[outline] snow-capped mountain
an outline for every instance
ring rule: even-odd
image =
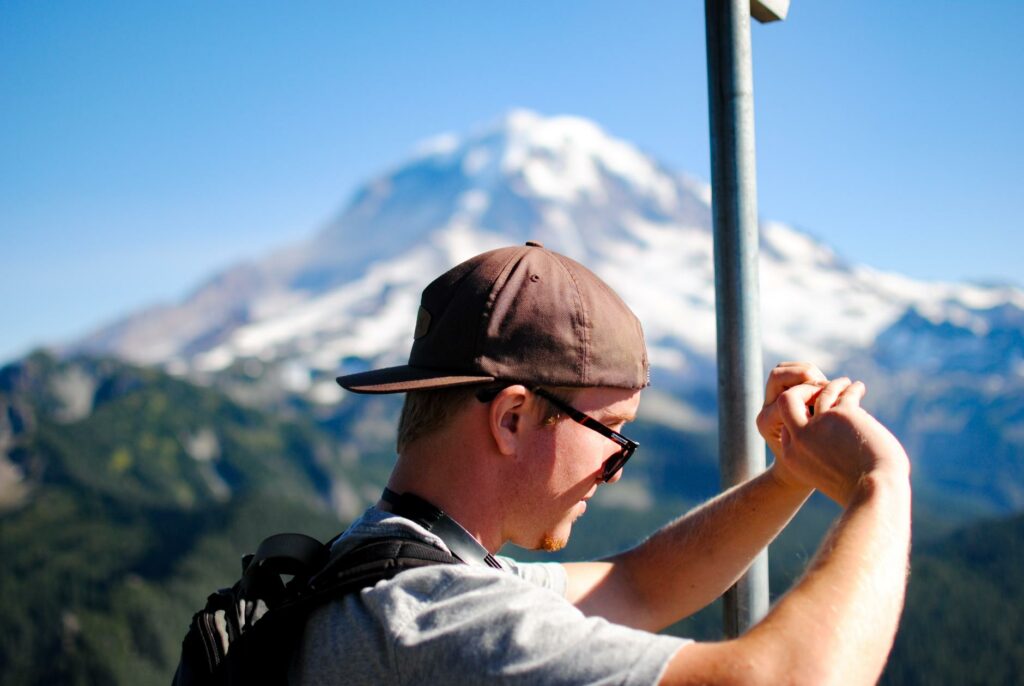
[[[715,337],[710,191],[706,185],[668,169],[627,142],[614,138],[590,121],[575,117],[545,117],[517,110],[493,124],[464,136],[444,135],[422,144],[411,159],[365,184],[333,223],[306,243],[221,273],[179,304],[146,310],[88,337],[81,347],[115,353],[132,360],[197,371],[216,371],[241,360],[288,361],[292,379],[300,388],[313,370],[325,373],[399,361],[407,355],[420,290],[432,277],[478,251],[532,239],[587,264],[621,293],[643,321],[656,376],[668,381],[710,381]],[[1024,293],[1016,289],[919,282],[844,262],[822,243],[782,223],[766,222],[762,227],[761,286],[766,359],[810,359],[827,368],[874,343],[880,334],[911,310],[934,324],[945,322],[983,334],[993,307],[1024,308]]]
[[[376,403],[349,404],[333,380],[336,374],[403,362],[408,355],[421,290],[431,279],[459,261],[486,249],[535,239],[590,266],[621,294],[641,318],[651,352],[653,390],[645,396],[642,420],[654,431],[644,442],[653,454],[662,440],[663,454],[649,463],[651,483],[685,483],[713,490],[718,471],[711,462],[677,461],[672,435],[708,436],[715,429],[715,326],[710,191],[707,185],[671,170],[587,120],[518,111],[467,135],[438,137],[420,146],[409,160],[371,180],[357,192],[335,221],[304,243],[217,275],[180,303],[145,310],[81,341],[77,350],[104,352],[215,382],[243,401],[284,408],[293,398],[319,405],[317,412],[355,452],[379,450],[390,441],[391,426]],[[940,513],[1010,511],[1024,507],[1024,291],[1015,288],[924,282],[847,263],[813,237],[779,222],[761,223],[761,305],[766,367],[782,359],[803,359],[869,381],[868,405],[903,439],[914,459],[920,502]]]

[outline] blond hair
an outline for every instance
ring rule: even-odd
[[[443,428],[470,402],[479,402],[475,395],[481,390],[480,386],[462,386],[460,387],[411,391],[406,394],[399,421],[396,447],[399,454],[403,453],[410,444],[419,439]],[[562,412],[546,401],[542,405],[544,410],[538,421],[544,425],[554,425],[562,416]],[[567,402],[571,402],[580,388],[560,387],[546,389]]]

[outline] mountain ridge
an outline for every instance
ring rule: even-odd
[[[220,386],[260,408],[300,406],[330,422],[338,439],[347,440],[361,413],[382,417],[387,413],[367,400],[355,403],[333,382],[336,375],[405,362],[421,291],[430,279],[476,252],[533,239],[586,264],[619,293],[641,319],[649,349],[653,390],[673,400],[650,405],[676,408],[643,419],[669,432],[713,433],[716,414],[716,333],[711,212],[707,187],[670,170],[586,120],[518,112],[464,136],[448,136],[422,147],[408,162],[391,167],[365,184],[335,221],[307,241],[215,277],[181,304],[136,314],[82,342],[78,349],[163,366],[173,373]],[[1013,287],[919,281],[846,261],[827,245],[781,222],[761,221],[760,298],[765,369],[784,359],[812,360],[829,375],[840,373],[865,380],[870,390],[865,403],[915,454],[915,482],[935,508],[980,515],[1024,509],[1024,470],[1017,468],[1024,450],[1024,414],[1016,398],[1024,397],[1024,291]],[[376,434],[358,442],[361,450],[378,450],[387,440]]]
[[[337,219],[306,241],[220,273],[180,303],[138,312],[79,341],[72,350],[115,354],[137,362],[165,364],[182,371],[216,372],[241,359],[284,360],[324,373],[361,362],[368,366],[402,359],[408,349],[419,292],[428,279],[476,252],[532,239],[587,264],[622,294],[644,323],[656,373],[673,387],[689,383],[710,384],[708,359],[714,357],[714,301],[709,188],[657,162],[581,117],[546,117],[518,109],[464,136],[447,135],[422,144],[407,162],[393,166],[358,189]],[[779,221],[762,221],[761,292],[766,358],[808,358],[829,369],[866,346],[912,307],[933,321],[985,319],[979,312],[1003,303],[1024,310],[1024,292],[1014,288],[920,282],[843,261],[831,248]]]

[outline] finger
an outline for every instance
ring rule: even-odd
[[[780,422],[779,413],[777,405],[773,403],[773,405],[765,406],[758,415],[756,419],[757,426],[762,433],[770,430]]]
[[[827,411],[833,407],[842,392],[846,390],[851,384],[851,380],[845,376],[834,380],[825,386],[819,394],[815,402],[815,414],[820,414]]]
[[[779,449],[780,434],[784,426],[777,403],[773,403],[772,405],[764,408],[757,418],[757,427],[759,432],[774,453]]]
[[[852,383],[842,392],[838,398],[836,405],[855,407],[859,407],[861,402],[867,391],[866,386],[863,382],[858,381]]]
[[[789,367],[812,368],[817,369],[816,365],[812,363],[805,361],[792,360],[790,361],[784,361],[780,362],[775,366],[782,367]]]
[[[785,427],[792,433],[806,425],[810,417],[809,405],[814,397],[821,390],[817,385],[807,384],[802,384],[788,389],[779,396],[776,402],[779,409],[779,414]]]
[[[766,386],[764,405],[769,405],[775,401],[779,395],[788,388],[805,383],[816,383],[821,386],[827,383],[827,378],[816,366],[803,362],[783,362],[775,367],[770,374]]]

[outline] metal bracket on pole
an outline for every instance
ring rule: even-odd
[[[710,128],[716,298],[719,430],[719,458],[723,489],[749,479],[765,469],[765,446],[754,425],[762,397],[763,369],[761,353],[758,263],[758,216],[757,212],[750,19],[752,10],[773,20],[785,17],[789,0],[705,0]],[[769,600],[767,549],[757,556],[748,570],[724,596],[724,627],[726,635],[734,638],[761,619],[768,612]]]
[[[788,12],[790,0],[750,0],[750,12],[754,19],[762,23],[784,20]]]

